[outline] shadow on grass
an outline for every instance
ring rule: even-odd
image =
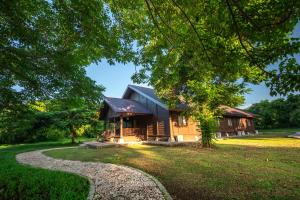
[[[76,149],[54,150],[51,154],[55,157],[73,160],[98,161],[126,165],[140,169],[154,176],[160,180],[174,199],[277,199],[295,199],[300,196],[297,189],[300,184],[300,170],[299,166],[300,162],[299,146],[294,147],[288,146],[279,146],[281,147],[229,144],[216,144],[215,148],[210,149],[206,149],[191,147],[168,147],[144,145],[139,145],[116,147],[108,147],[100,149],[86,149],[82,148]]]

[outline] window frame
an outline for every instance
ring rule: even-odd
[[[186,117],[187,116],[182,115],[178,115],[177,118],[177,126],[180,127],[184,127],[188,126],[188,121]]]

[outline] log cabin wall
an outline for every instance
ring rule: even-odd
[[[129,98],[130,99],[137,101],[143,105],[150,111],[153,113],[153,119],[148,122],[148,136],[151,141],[151,139],[153,140],[157,138],[160,140],[167,140],[169,136],[170,131],[169,122],[169,111],[143,96],[139,94],[134,91],[131,91],[131,95],[130,93]]]
[[[182,135],[184,141],[194,141],[200,139],[201,135],[201,131],[199,127],[198,126],[198,122],[191,117],[187,117],[186,120],[186,126],[179,126],[178,121],[178,117],[180,114],[180,112],[172,111],[170,111],[171,121],[171,131],[173,132],[173,136],[176,137],[179,135]]]
[[[253,118],[237,117],[233,117],[227,116],[219,120],[219,132],[221,132],[222,136],[226,136],[226,132],[227,133],[230,135],[237,135],[239,130],[240,131],[241,131],[253,133],[255,132],[255,128],[253,120]]]

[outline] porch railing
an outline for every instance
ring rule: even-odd
[[[146,128],[123,128],[123,136],[130,136],[145,135],[146,133]]]

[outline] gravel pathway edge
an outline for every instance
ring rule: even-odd
[[[109,164],[98,162],[86,162],[57,159],[47,156],[43,152],[57,149],[76,148],[78,147],[64,147],[60,148],[55,148],[39,150],[21,153],[16,155],[16,159],[19,163],[50,170],[62,171],[76,174],[88,179],[90,183],[90,188],[87,200],[104,199],[117,199],[121,198],[130,199],[160,199],[173,200],[163,185],[153,176],[141,170],[126,166],[121,165]],[[52,163],[49,165],[48,165],[50,161]]]

